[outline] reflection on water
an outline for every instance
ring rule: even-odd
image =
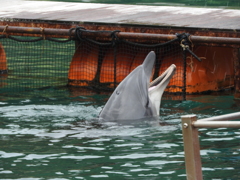
[[[27,93],[13,96],[7,95],[1,97],[0,122],[0,179],[7,179],[104,179],[108,178],[129,179],[177,179],[186,179],[185,170],[183,146],[180,122],[180,116],[185,114],[194,113],[200,118],[206,117],[239,111],[238,101],[233,100],[233,96],[204,96],[192,97],[186,102],[164,100],[162,104],[161,115],[162,121],[166,122],[164,126],[135,126],[130,124],[120,125],[112,122],[106,123],[100,123],[96,119],[102,107],[107,99],[108,95],[104,94],[88,94],[74,96],[71,91],[65,90],[43,90],[42,92],[38,91],[38,96]],[[239,179],[240,175],[239,168],[240,151],[239,144],[240,132],[235,129],[217,128],[219,129],[207,129],[201,128],[200,132],[204,179]]]

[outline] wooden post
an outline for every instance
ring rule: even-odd
[[[200,153],[200,147],[198,135],[198,129],[192,126],[193,121],[197,121],[197,119],[196,115],[187,115],[181,117],[182,121],[183,143],[184,142],[185,162],[186,172],[187,176],[187,180],[202,180],[202,169]]]

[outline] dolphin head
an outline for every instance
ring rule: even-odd
[[[156,56],[152,50],[147,56],[142,64],[136,68],[120,83],[110,97],[103,109],[100,113],[99,118],[102,120],[110,121],[123,120],[130,120],[146,118],[152,117],[159,118],[159,112],[161,98],[163,93],[175,70],[175,65],[172,65],[171,71],[166,70],[163,74],[151,83],[150,84],[150,80],[155,62]],[[155,98],[159,98],[160,100],[155,100]]]

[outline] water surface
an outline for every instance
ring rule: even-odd
[[[49,1],[56,1],[71,2],[98,3],[118,4],[127,4],[142,5],[161,6],[180,6],[197,7],[216,8],[225,8],[236,9],[240,9],[240,3],[238,0],[47,0]]]
[[[239,111],[239,101],[233,100],[233,96],[200,96],[190,97],[184,102],[178,101],[164,100],[160,113],[165,126],[131,125],[122,125],[111,123],[100,123],[96,119],[104,104],[108,98],[108,94],[94,94],[78,91],[71,91],[67,89],[50,89],[36,90],[30,93],[14,94],[1,96],[0,123],[0,179],[109,179],[186,179],[180,116],[195,113],[201,118]],[[240,153],[239,142],[240,134],[239,130],[222,128],[214,129],[200,129],[202,162],[204,179],[240,179],[240,167],[239,163]]]

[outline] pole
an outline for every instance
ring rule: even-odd
[[[200,153],[200,147],[198,135],[198,129],[192,126],[192,122],[193,123],[197,121],[197,119],[196,115],[187,115],[181,117],[182,121],[182,128],[184,145],[185,159],[185,163],[187,178],[187,180],[201,180],[203,179],[202,174],[202,167]]]

